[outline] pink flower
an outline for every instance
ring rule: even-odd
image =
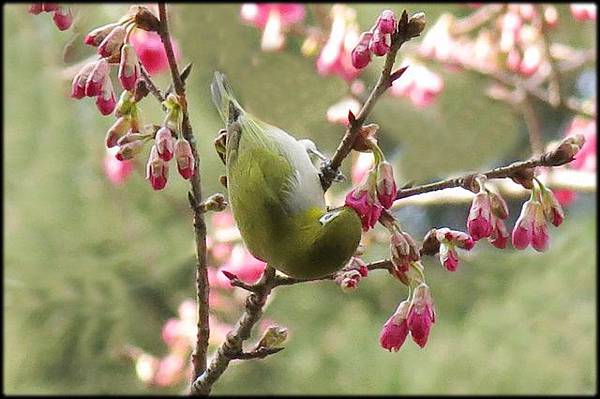
[[[128,160],[122,161],[116,160],[115,155],[118,150],[117,146],[112,148],[107,148],[106,155],[103,162],[104,172],[109,181],[115,185],[119,185],[124,183],[129,175],[133,172],[134,167],[133,162]]]
[[[546,219],[548,221],[557,227],[563,222],[564,218],[564,212],[559,202],[550,189],[543,187],[541,194],[541,199],[543,211]]]
[[[238,244],[232,250],[230,258],[220,269],[234,274],[241,280],[249,284],[255,284],[260,278],[264,270],[266,263],[257,259],[242,245]],[[216,278],[229,284],[229,280],[220,272]]]
[[[168,177],[169,166],[167,162],[160,158],[155,144],[151,150],[147,165],[146,179],[148,179],[151,185],[154,190],[159,190],[163,189],[166,185]]]
[[[549,241],[548,233],[542,205],[539,201],[530,199],[523,204],[522,210],[513,230],[512,237],[512,243],[515,248],[520,250],[525,249],[530,243],[533,248],[539,252],[545,251],[548,247]]]
[[[374,159],[372,153],[368,152],[358,152],[358,155],[355,160],[352,166],[351,177],[352,182],[354,185],[358,184],[363,181],[368,172],[373,168]]]
[[[416,343],[422,348],[426,345],[430,331],[431,326],[435,323],[435,311],[429,287],[425,283],[421,283],[415,290],[413,295],[412,304],[407,319],[408,328],[415,343]]]
[[[426,33],[419,47],[419,54],[427,58],[432,58],[444,63],[455,62],[457,41],[451,36],[450,30],[454,20],[453,15],[447,13],[440,16],[433,26]]]
[[[385,209],[389,209],[393,205],[397,192],[397,187],[394,178],[392,165],[386,161],[383,161],[379,163],[377,170],[377,196],[380,203]]]
[[[505,248],[507,243],[510,236],[506,228],[504,221],[498,217],[492,214],[491,220],[493,229],[491,234],[488,240],[491,244],[500,249]]]
[[[164,387],[176,384],[183,376],[185,365],[184,359],[179,354],[170,354],[159,361],[158,367],[153,379],[153,382],[159,386],[163,386]]]
[[[488,237],[492,234],[493,227],[491,223],[491,206],[489,196],[486,191],[482,191],[475,195],[472,203],[467,221],[467,229],[473,240],[477,241],[482,238]]]
[[[246,3],[242,5],[241,12],[242,20],[264,30],[261,42],[261,49],[264,51],[274,51],[282,48],[285,40],[283,30],[289,25],[300,22],[304,19],[305,11],[304,5],[296,3],[266,3],[262,4],[252,3]]]
[[[317,72],[321,75],[326,76],[332,74],[336,74],[348,82],[352,81],[360,74],[360,70],[354,67],[352,61],[351,52],[359,41],[358,33],[355,25],[348,25],[348,7],[339,4],[332,7],[333,20],[329,38],[318,57],[316,62]]]
[[[155,143],[159,157],[165,161],[169,161],[173,158],[174,152],[174,145],[175,141],[172,135],[172,131],[167,127],[161,127],[156,134]]]
[[[363,32],[360,37],[358,44],[354,48],[351,53],[351,57],[352,65],[357,69],[361,69],[365,67],[370,63],[371,59],[371,51],[369,48],[369,44],[373,35],[372,33],[368,32]]]
[[[118,23],[110,23],[105,25],[104,25],[94,29],[87,34],[84,39],[84,43],[91,46],[97,47],[115,27],[119,25]]]
[[[85,96],[92,97],[100,95],[107,80],[110,81],[109,74],[110,67],[106,59],[102,58],[93,63],[94,67],[89,74],[85,86]]]
[[[107,76],[104,81],[101,92],[96,98],[96,105],[101,114],[106,116],[111,114],[114,110],[116,106],[116,101],[115,94],[113,88],[112,83],[109,77]]]
[[[384,34],[390,34],[396,31],[396,18],[394,12],[391,10],[385,10],[381,12],[376,23],[377,30]]]
[[[163,326],[161,334],[162,339],[168,346],[172,346],[177,342],[181,335],[180,326],[180,320],[176,318],[169,318]]]
[[[72,24],[73,18],[70,7],[60,6],[55,12],[54,10],[53,20],[58,29],[61,31],[67,30]]]
[[[328,122],[346,125],[348,124],[348,112],[351,111],[356,114],[360,111],[361,105],[355,98],[351,97],[347,97],[329,107],[326,115]]]
[[[422,108],[431,105],[442,91],[444,87],[444,83],[440,76],[431,71],[425,66],[420,64],[412,63],[400,78],[393,81],[390,94],[397,97],[408,97],[415,106]]]
[[[574,18],[580,21],[592,20],[596,20],[596,4],[592,3],[574,3],[570,5],[571,12]]]
[[[106,58],[111,56],[120,50],[122,45],[123,45],[126,34],[126,29],[121,25],[117,25],[103,40],[99,45],[97,49],[97,53],[102,57]]]
[[[388,53],[390,49],[391,45],[391,36],[388,34],[384,34],[376,29],[369,43],[369,50],[377,56],[382,56]]]
[[[367,189],[359,187],[349,192],[346,196],[345,201],[345,205],[355,210],[361,219],[363,231],[368,231],[370,228],[374,227],[380,216],[383,208],[381,204],[377,201]]]
[[[459,261],[457,253],[453,246],[445,243],[440,243],[440,250],[439,254],[440,260],[443,266],[449,271],[453,272],[457,270]]]
[[[139,74],[139,67],[134,48],[126,42],[121,49],[120,66],[119,64],[118,77],[124,90],[132,91],[135,89]]]
[[[409,331],[408,328],[407,319],[408,311],[410,304],[407,300],[401,302],[395,312],[387,321],[384,325],[380,333],[379,343],[381,347],[391,352],[392,351],[397,352],[405,341]]]
[[[138,57],[149,74],[152,75],[168,70],[169,66],[164,47],[159,35],[155,32],[150,32],[139,29],[136,29],[130,38],[130,42],[133,46]],[[171,42],[175,56],[177,60],[180,58],[180,52],[176,41],[171,38]]]
[[[80,70],[75,76],[72,82],[72,86],[71,95],[72,98],[81,99],[86,95],[85,93],[86,83],[91,73],[94,69],[96,65],[96,62],[91,62],[84,65]]]
[[[194,158],[192,152],[191,147],[187,140],[181,138],[176,141],[175,146],[175,156],[178,169],[181,176],[185,179],[189,179],[193,176],[195,167],[194,162]]]

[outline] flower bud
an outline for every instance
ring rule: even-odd
[[[377,56],[382,56],[388,53],[390,49],[391,43],[391,38],[389,34],[384,34],[376,30],[373,35],[369,43],[369,50]]]
[[[492,218],[492,223],[493,229],[491,234],[488,240],[491,244],[500,249],[504,249],[510,237],[503,220],[493,215]]]
[[[102,115],[108,115],[112,113],[115,108],[116,104],[116,100],[115,95],[112,84],[110,78],[107,77],[103,86],[100,94],[96,98],[96,105],[98,109]]]
[[[536,209],[538,206],[539,202],[530,199],[523,204],[521,213],[515,224],[512,234],[512,243],[514,248],[521,250],[526,248],[531,243],[533,228],[533,220],[535,216]]]
[[[162,159],[166,161],[170,161],[173,157],[174,153],[174,140],[171,129],[164,127],[158,130],[155,140],[156,140],[156,147],[159,155]]]
[[[187,140],[181,138],[176,141],[175,146],[175,156],[178,169],[181,176],[185,179],[189,179],[193,176],[194,172],[195,164],[193,155],[190,144]]]
[[[425,13],[421,12],[417,12],[411,16],[408,22],[407,29],[407,34],[411,37],[419,35],[424,29],[426,25],[426,18]]]
[[[204,201],[205,209],[209,211],[219,212],[225,210],[227,206],[227,203],[224,196],[219,193],[217,193],[212,195]]]
[[[129,128],[131,124],[130,119],[122,116],[118,118],[115,122],[109,129],[106,136],[105,143],[108,149],[117,145],[117,141],[126,133]]]
[[[379,202],[373,197],[368,188],[358,187],[349,192],[346,196],[345,201],[345,205],[355,210],[361,220],[363,231],[367,231],[371,228],[375,226],[381,214],[383,208]]]
[[[72,98],[80,99],[84,97],[85,93],[86,83],[93,69],[95,68],[96,64],[94,61],[83,66],[80,70],[75,76],[72,82],[72,86],[71,95]]]
[[[558,146],[558,147],[548,153],[544,157],[554,166],[559,166],[572,161],[577,153],[580,151],[586,140],[584,135],[580,134],[576,134],[576,135],[565,138]]]
[[[396,231],[391,234],[390,240],[390,249],[392,265],[401,273],[405,273],[409,270],[410,256],[410,247],[405,237],[401,232]]]
[[[391,10],[383,10],[379,17],[376,24],[377,28],[376,29],[380,32],[384,34],[390,34],[395,32],[396,28],[396,18],[394,12]]]
[[[268,349],[279,347],[284,343],[288,336],[288,329],[277,325],[271,325],[266,329],[261,338],[255,348],[270,348]]]
[[[443,266],[449,271],[453,272],[457,270],[458,266],[458,254],[454,248],[451,244],[441,243],[439,253],[440,260]]]
[[[467,224],[468,231],[472,238],[472,239],[476,241],[482,238],[489,237],[492,231],[492,227],[490,219],[491,217],[491,207],[488,192],[482,191],[475,195],[468,215]]]
[[[357,270],[349,270],[342,273],[341,276],[335,281],[339,281],[338,283],[343,292],[348,293],[355,290],[357,288],[361,278],[361,273]]]
[[[37,15],[43,11],[42,7],[43,3],[31,3],[29,6],[28,11],[30,14]]]
[[[118,102],[116,106],[115,115],[118,116],[130,115],[135,105],[135,99],[132,92],[124,90],[121,94]]]
[[[377,197],[384,208],[389,209],[393,205],[397,192],[397,187],[394,178],[392,165],[386,161],[383,161],[379,163],[377,171]]]
[[[543,210],[541,203],[537,202],[538,205],[536,206],[533,220],[532,229],[531,244],[534,249],[539,252],[543,252],[546,251],[549,245],[549,241],[548,230]]]
[[[360,131],[356,138],[354,143],[352,149],[359,152],[371,152],[373,146],[377,144],[377,139],[376,134],[380,126],[376,124],[368,124],[360,127]],[[354,113],[351,117],[350,114],[348,120],[350,125],[352,125]]]
[[[125,90],[132,91],[135,89],[139,74],[139,68],[136,54],[134,49],[131,45],[126,43],[121,49],[121,55],[118,76],[122,86]]]
[[[119,25],[118,23],[110,23],[99,27],[91,31],[86,35],[84,39],[84,43],[91,46],[97,47],[115,27]]]
[[[436,238],[437,229],[431,229],[425,236],[423,240],[422,247],[422,254],[432,256],[438,253],[440,248],[440,241]]]
[[[380,333],[379,341],[381,347],[387,350],[397,352],[405,341],[409,331],[407,323],[407,318],[410,306],[410,302],[406,300],[401,302],[393,315],[385,323]]]
[[[441,228],[436,230],[435,234],[437,239],[441,243],[448,243],[454,246],[458,246],[459,248],[467,250],[471,250],[474,246],[474,242],[472,238],[466,233],[460,231],[452,230],[448,228]]]
[[[414,342],[418,344],[422,348],[426,345],[430,331],[431,325],[435,323],[435,311],[429,287],[425,283],[421,283],[418,287],[416,287],[413,295],[412,304],[407,319],[407,325]]]
[[[144,142],[140,140],[135,140],[137,141],[132,141],[119,146],[119,149],[115,156],[115,158],[121,161],[132,159],[139,153],[140,153],[144,146]]]
[[[100,56],[105,58],[109,57],[118,52],[123,44],[124,40],[126,36],[126,29],[122,25],[118,25],[106,36],[98,46],[97,51]]]
[[[135,132],[130,131],[121,137],[117,140],[117,145],[120,146],[131,143],[135,141],[143,141],[144,139],[148,137],[149,136],[143,133]]]
[[[541,199],[543,210],[545,216],[547,221],[551,223],[557,227],[563,222],[564,218],[564,212],[560,204],[551,190],[543,187],[541,194]]]
[[[352,51],[351,56],[352,65],[357,69],[361,69],[365,67],[370,63],[371,59],[371,52],[369,49],[369,44],[373,35],[369,32],[363,32],[361,35],[358,43]]]
[[[153,145],[151,150],[147,165],[147,172],[146,177],[149,181],[154,190],[159,190],[163,189],[166,185],[168,177],[168,173],[169,167],[167,162],[160,158],[158,151],[155,145]]]
[[[61,6],[55,11],[53,16],[53,20],[58,29],[61,31],[67,30],[72,24],[73,18],[70,7],[65,7]]]
[[[97,96],[101,94],[106,81],[111,81],[108,75],[110,67],[108,63],[105,59],[101,59],[96,61],[94,67],[91,72],[86,82],[85,89],[85,95],[89,97]]]

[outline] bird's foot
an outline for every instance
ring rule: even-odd
[[[215,150],[221,159],[224,164],[226,163],[226,150],[227,134],[227,130],[225,129],[221,129],[218,134],[214,141]]]

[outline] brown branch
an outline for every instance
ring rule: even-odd
[[[323,189],[327,190],[335,179],[342,162],[349,154],[356,139],[365,121],[371,112],[381,95],[392,85],[393,79],[391,79],[392,69],[398,52],[403,43],[418,35],[408,29],[410,25],[406,11],[404,11],[398,23],[398,28],[392,37],[392,45],[386,57],[384,65],[377,82],[355,119],[350,124],[332,159],[321,168]]]
[[[231,360],[237,359],[241,359],[242,347],[243,342],[249,338],[252,328],[260,319],[263,313],[263,309],[267,299],[274,285],[275,273],[275,269],[269,266],[267,266],[259,282],[254,285],[256,291],[251,293],[246,299],[245,310],[235,327],[227,335],[225,340],[218,349],[205,372],[196,378],[191,387],[191,393],[195,395],[208,395],[213,385],[227,368]]]
[[[196,143],[188,115],[184,81],[180,75],[172,46],[169,30],[166,4],[158,3],[160,25],[158,32],[164,47],[170,70],[174,88],[181,106],[182,114],[182,135],[190,144],[195,164],[194,173],[190,180],[192,195],[188,196],[194,215],[193,221],[195,236],[197,261],[196,270],[196,284],[198,311],[197,333],[196,346],[192,358],[194,373],[194,380],[206,370],[208,343],[210,331],[209,326],[209,289],[207,269],[206,236],[206,226],[203,213],[198,206],[202,200],[201,177],[199,170],[199,157],[197,152]]]
[[[283,350],[283,347],[269,348],[262,347],[250,352],[241,352],[235,355],[234,359],[244,360],[257,359],[261,359],[273,354],[277,353]]]
[[[565,142],[572,139],[572,136],[563,140],[559,146],[552,150],[541,155],[528,160],[515,162],[507,166],[499,167],[486,172],[468,174],[463,176],[448,179],[424,185],[398,190],[396,200],[429,192],[442,190],[450,188],[459,187],[472,191],[472,183],[475,176],[482,175],[489,179],[500,178],[511,178],[516,179],[523,178],[527,171],[531,172],[534,167],[551,167],[563,165],[572,161],[572,155],[565,155],[562,151]]]

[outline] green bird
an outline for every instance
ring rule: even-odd
[[[346,206],[327,212],[318,170],[313,164],[307,152],[307,147],[283,130],[264,122],[244,111],[236,99],[224,75],[216,71],[211,86],[212,99],[227,129],[225,147],[220,155],[225,160],[229,198],[232,212],[246,246],[252,255],[287,275],[298,278],[317,278],[340,270],[356,251],[361,237],[361,220],[353,209]]]

